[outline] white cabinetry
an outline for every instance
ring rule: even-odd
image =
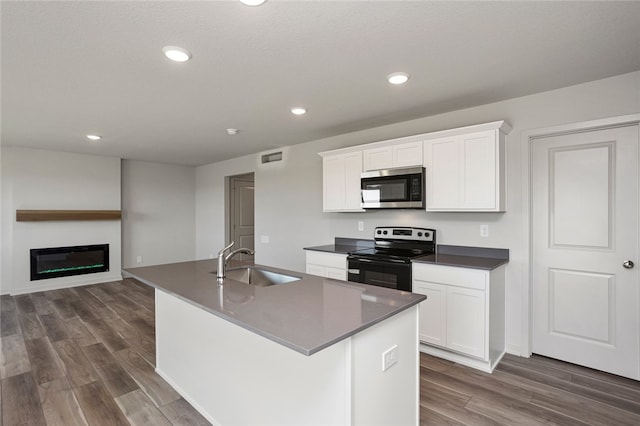
[[[360,176],[362,171],[407,167],[424,166],[426,170],[426,211],[475,211],[496,212],[505,210],[505,135],[512,129],[504,120],[489,123],[405,137],[319,153],[323,158],[323,212],[364,212],[361,206]]]
[[[417,263],[413,264],[413,292],[426,295],[428,299],[420,303],[420,314],[419,335],[423,352],[486,371],[490,373],[505,352],[505,312],[504,265],[491,271],[485,270]]]
[[[493,123],[431,134],[424,144],[424,164],[427,173],[426,184],[427,211],[505,211],[505,184],[504,179],[505,149],[505,133],[511,129],[505,122],[501,121]]]
[[[366,149],[363,152],[363,163],[365,171],[402,167],[417,166],[422,165],[423,145],[421,140],[416,142],[412,142]]]
[[[327,155],[323,157],[323,211],[331,212],[350,211],[364,211],[361,207],[361,195],[360,180],[362,169],[362,151],[332,155]]]
[[[347,281],[347,255],[343,254],[312,251],[307,249],[306,254],[306,273],[327,278],[330,278]]]

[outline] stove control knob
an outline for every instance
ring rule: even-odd
[[[424,234],[425,238],[429,238],[430,234],[427,232]]]
[[[383,232],[384,235],[387,235],[388,233],[387,229],[386,231],[385,229]]]
[[[376,232],[378,235],[381,234],[381,230],[377,230],[377,232]]]
[[[418,237],[421,237],[423,235],[422,232],[418,232],[417,236],[418,234]]]

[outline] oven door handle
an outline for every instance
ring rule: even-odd
[[[360,270],[358,269],[349,269],[347,270],[348,274],[358,275],[360,274]]]
[[[408,263],[402,260],[388,259],[371,259],[367,258],[351,257],[350,256],[346,259],[349,261],[356,262],[368,263],[387,264],[405,264]]]

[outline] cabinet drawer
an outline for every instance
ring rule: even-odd
[[[319,265],[346,270],[346,255],[341,254],[327,253],[312,251],[306,251],[306,264],[312,264]]]
[[[466,268],[434,265],[420,264],[413,264],[413,279],[418,280],[475,289],[482,290],[486,289],[486,282],[489,275],[488,271]]]

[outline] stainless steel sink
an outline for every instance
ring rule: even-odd
[[[300,277],[278,273],[254,267],[244,267],[240,268],[227,269],[225,272],[225,278],[231,279],[253,285],[262,287],[285,283],[300,280]]]

